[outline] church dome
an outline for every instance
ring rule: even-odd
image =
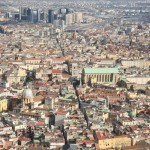
[[[33,93],[31,89],[27,88],[28,89],[24,89],[23,94],[23,98],[33,98]]]

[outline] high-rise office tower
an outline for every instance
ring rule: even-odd
[[[76,23],[76,14],[74,13],[72,13],[72,19],[73,23]]]
[[[30,21],[31,19],[31,8],[25,7],[20,7],[19,12],[19,20],[22,21],[22,20],[25,21]]]
[[[36,23],[39,22],[39,11],[37,10],[32,10],[31,13],[31,21],[32,23]]]
[[[56,13],[55,15],[54,13],[54,20],[57,20],[59,16],[60,15]]]
[[[38,22],[40,22],[41,18],[41,14],[40,16],[41,12],[42,11],[38,10],[37,11],[38,17],[37,15],[38,19]]]
[[[66,19],[65,18],[64,16],[66,15],[62,14],[57,14],[57,19],[62,20]]]
[[[48,22],[53,24],[54,20],[54,10],[48,10]]]
[[[54,20],[53,24],[55,25],[53,26],[59,27],[60,25],[60,20],[56,19],[57,20]]]
[[[28,21],[31,21],[31,18],[32,12],[31,8],[28,8],[27,11]]]
[[[69,12],[69,9],[67,7],[66,9],[66,14],[70,13]]]
[[[74,12],[76,13],[72,13],[73,19],[73,23],[79,23],[83,18],[82,13],[78,12]]]
[[[8,12],[6,14],[6,18],[10,18],[11,14],[12,13]]]
[[[79,23],[83,18],[83,16],[81,12],[75,12],[74,15],[74,21],[75,23]]]
[[[63,9],[59,9],[59,13],[64,14],[66,14],[70,11],[66,8],[61,8]]]
[[[39,19],[39,21],[44,21],[45,19],[45,13],[44,12],[40,12]]]
[[[30,16],[31,14],[31,8],[28,8],[27,11],[27,15]]]
[[[66,14],[65,19],[65,24],[68,25],[72,24],[73,22],[73,15],[71,14]]]
[[[62,29],[64,29],[64,23],[65,25],[64,20],[54,20],[54,26],[59,27]]]

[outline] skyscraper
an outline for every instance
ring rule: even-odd
[[[44,12],[40,12],[39,15],[39,21],[44,21],[45,19],[45,13]]]
[[[49,23],[53,23],[54,21],[54,10],[48,10],[48,21]]]
[[[68,13],[68,9],[66,8],[62,8],[58,11],[62,14],[67,14]]]
[[[25,21],[30,21],[31,17],[31,9],[27,7],[20,7],[19,12],[19,20],[22,21],[22,20]]]
[[[32,10],[31,17],[31,22],[33,23],[35,23],[39,22],[39,10]]]
[[[75,23],[79,23],[83,18],[83,16],[81,12],[75,12],[74,15],[75,18],[74,19]]]
[[[61,27],[61,29],[64,29],[64,20],[54,20],[54,26],[59,27]]]
[[[67,25],[69,25],[73,23],[73,15],[71,14],[66,14],[65,19],[66,26]]]

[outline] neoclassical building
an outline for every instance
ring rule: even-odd
[[[87,84],[89,81],[90,79],[91,81],[91,83],[105,83],[116,84],[114,83],[118,82],[119,78],[119,72],[118,68],[84,68],[82,71],[82,79],[83,83]]]

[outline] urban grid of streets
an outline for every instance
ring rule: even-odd
[[[116,150],[150,150],[150,0],[144,0],[66,0],[4,0],[0,2],[0,112],[0,149],[4,150],[20,150],[24,149],[28,150]]]

